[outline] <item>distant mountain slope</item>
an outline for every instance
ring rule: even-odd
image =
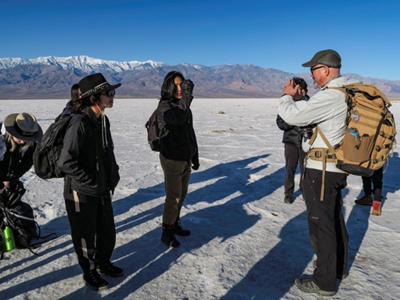
[[[5,99],[31,98],[35,99],[46,98],[68,98],[71,85],[77,82],[86,75],[97,72],[102,72],[111,83],[121,82],[122,84],[117,93],[118,97],[143,98],[155,98],[159,96],[161,84],[166,73],[176,69],[195,82],[195,96],[200,97],[211,97],[215,98],[222,97],[278,97],[287,79],[294,76],[300,76],[306,79],[310,87],[310,94],[314,93],[311,80],[308,73],[293,74],[274,69],[264,68],[252,65],[224,65],[210,67],[183,63],[175,66],[166,65],[162,63],[151,61],[141,62],[137,61],[125,62],[110,61],[92,58],[87,56],[74,56],[72,57],[41,57],[36,59],[10,58],[0,59],[0,98]],[[400,97],[400,81],[394,81],[362,77],[356,74],[346,74],[344,75],[377,86],[390,97]]]

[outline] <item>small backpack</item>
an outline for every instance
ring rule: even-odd
[[[168,133],[168,130],[166,129],[165,122],[163,126],[158,118],[159,113],[159,109],[157,108],[151,115],[149,119],[146,123],[145,126],[147,130],[147,137],[151,150],[158,152],[160,152],[161,148],[161,138],[165,137]]]
[[[347,128],[344,138],[338,145],[332,146],[318,127],[310,141],[311,145],[317,134],[320,134],[328,148],[327,152],[321,155],[326,157],[327,161],[334,161],[337,167],[349,174],[370,177],[374,171],[383,167],[393,149],[396,142],[396,128],[393,115],[388,109],[391,105],[389,100],[379,89],[372,85],[360,84],[350,84],[338,89],[346,94],[346,102],[348,106],[347,121],[346,119]]]
[[[21,201],[16,207],[9,209],[7,215],[7,219],[10,224],[8,225],[13,229],[15,242],[17,248],[31,248],[30,245],[32,241],[40,236],[39,230],[40,230],[38,225],[34,218],[33,210],[31,206],[26,203]]]
[[[39,255],[32,250],[38,245],[57,237],[56,233],[52,233],[45,236],[41,236],[41,229],[35,219],[32,207],[27,203],[20,201],[26,190],[23,187],[22,183],[20,181],[14,188],[5,190],[0,196],[0,227],[1,231],[0,240],[0,259],[2,259],[5,248],[5,242],[3,231],[6,226],[11,228],[14,238],[16,248],[22,248],[29,249],[30,252],[36,255]]]
[[[57,167],[57,163],[60,156],[61,151],[63,147],[63,140],[72,115],[69,115],[62,118],[51,124],[44,134],[41,140],[39,141],[33,154],[33,161],[35,172],[39,177],[43,179],[58,178],[62,178],[65,174]]]

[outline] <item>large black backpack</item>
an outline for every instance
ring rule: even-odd
[[[58,178],[64,177],[64,173],[57,167],[57,163],[60,156],[61,151],[63,147],[63,140],[72,115],[68,115],[50,125],[37,145],[35,151],[33,155],[33,161],[35,172],[39,177],[43,179]]]
[[[35,220],[32,207],[27,203],[20,201],[25,191],[21,182],[17,182],[14,187],[5,189],[3,193],[0,196],[0,225],[2,232],[6,226],[12,228],[16,247],[19,248],[27,248],[31,250],[31,242],[36,238],[40,237],[40,228]]]
[[[38,255],[32,249],[38,245],[57,237],[56,233],[52,233],[42,237],[40,227],[35,220],[35,219],[32,207],[27,203],[20,201],[26,190],[24,188],[22,183],[18,181],[13,187],[5,190],[0,196],[0,228],[2,233],[6,226],[12,229],[16,247],[21,248],[29,249],[33,254]],[[0,233],[0,259],[2,258],[5,251],[5,242],[4,235]]]

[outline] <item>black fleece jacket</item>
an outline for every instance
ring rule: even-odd
[[[113,191],[120,179],[118,171],[119,168],[116,162],[113,149],[114,147],[110,131],[110,124],[108,119],[105,115],[103,121],[97,119],[90,107],[86,107],[72,116],[64,138],[63,146],[58,163],[58,167],[65,173],[64,190],[64,198],[73,200],[72,190],[90,196],[101,197],[109,195],[110,191]]]
[[[185,161],[190,161],[194,164],[199,162],[197,141],[193,125],[193,116],[190,107],[193,97],[189,97],[183,96],[180,100],[176,99],[161,99],[158,107],[159,114],[158,119],[160,120],[161,126],[165,125],[169,133],[161,139],[161,153],[166,159]]]
[[[10,152],[11,144],[2,137],[0,137],[1,139],[0,143],[2,144],[0,148],[5,147],[5,152],[3,158],[0,162],[0,181],[11,181],[9,182],[17,181],[32,167],[33,163],[33,153],[36,146],[36,142],[22,153],[17,148],[14,152]],[[19,144],[17,147],[21,147]]]
[[[276,122],[279,129],[284,130],[282,142],[288,144],[298,147],[301,147],[301,135],[300,135],[298,127],[293,126],[288,124],[278,115],[277,116]]]

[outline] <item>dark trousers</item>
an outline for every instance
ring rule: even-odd
[[[341,191],[346,185],[347,174],[330,172],[326,172],[325,177],[325,193],[323,202],[320,200],[320,196],[322,180],[322,171],[306,168],[303,185],[307,209],[310,240],[317,257],[317,265],[313,275],[313,279],[320,289],[328,291],[334,291],[336,287],[336,277],[347,273],[348,245],[349,239],[342,212],[342,200]]]
[[[362,177],[363,187],[364,193],[368,195],[372,195],[373,192],[375,200],[379,200],[380,202],[382,195],[382,189],[383,171],[383,167],[379,169],[374,171],[373,175],[370,177]],[[372,183],[373,185],[373,190],[372,187]]]
[[[303,190],[302,185],[302,181],[304,170],[304,160],[306,153],[300,148],[296,146],[289,144],[285,143],[285,154],[284,152],[285,157],[286,169],[284,185],[285,193],[285,197],[292,197],[294,192],[294,185],[295,187],[294,178],[298,163],[300,164],[300,180],[299,187],[301,191]]]
[[[180,161],[168,159],[160,154],[160,160],[162,168],[164,172],[164,176],[166,197],[165,202],[163,214],[163,223],[166,225],[172,225],[179,219],[181,210],[188,191],[188,188],[191,171],[191,163],[187,161]]]
[[[103,264],[109,262],[115,246],[116,235],[111,197],[95,197],[79,194],[74,191],[74,200],[65,200],[68,217],[70,225],[73,244],[77,255],[79,264],[84,272],[94,269],[99,264]]]

